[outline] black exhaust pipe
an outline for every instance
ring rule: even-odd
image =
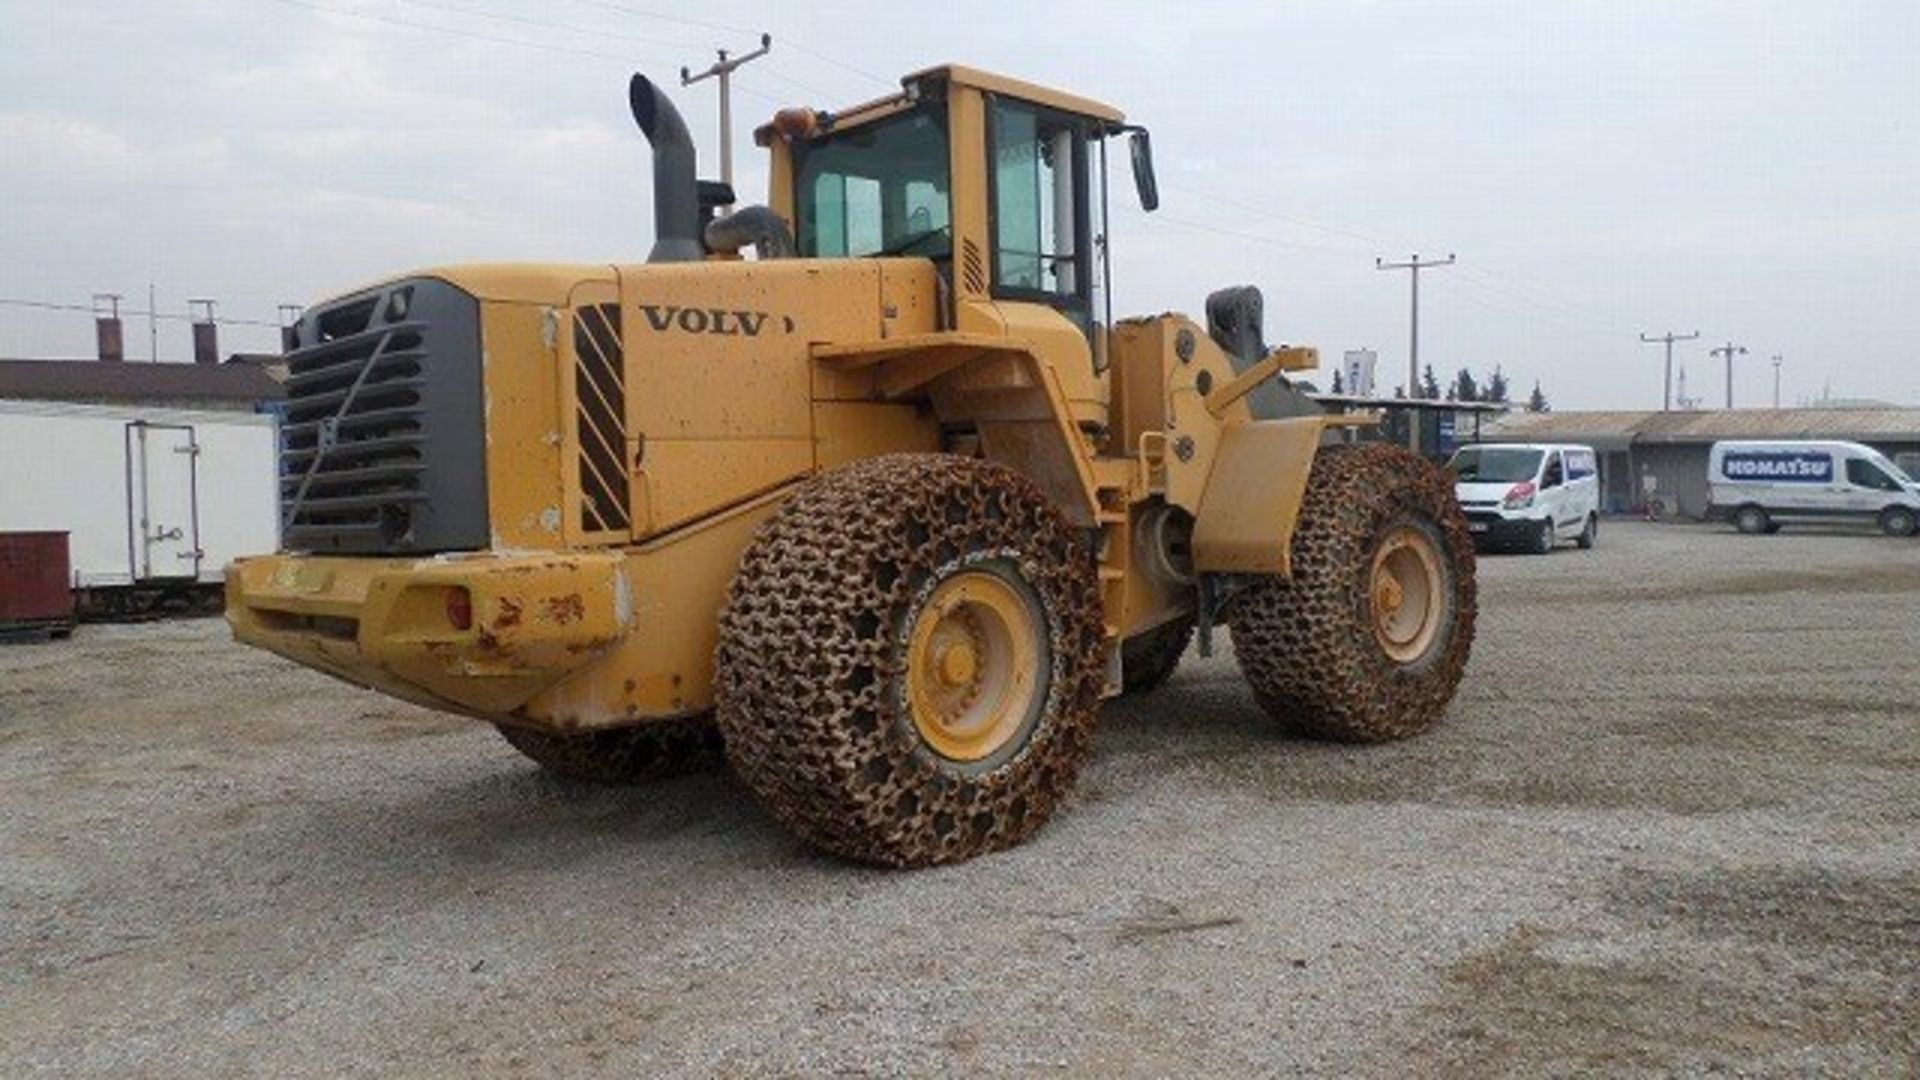
[[[701,223],[697,189],[695,148],[682,115],[660,89],[643,75],[635,73],[629,85],[630,106],[634,119],[652,146],[653,167],[655,243],[648,256],[648,262],[698,261],[706,255],[700,240]]]

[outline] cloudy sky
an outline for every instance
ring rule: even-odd
[[[1266,290],[1270,338],[1340,350],[1371,345],[1391,371],[1406,361],[1407,277],[1374,270],[1374,258],[1458,253],[1459,265],[1423,276],[1422,353],[1438,369],[1502,367],[1523,388],[1538,379],[1558,408],[1658,406],[1660,354],[1639,333],[1703,331],[1678,351],[1692,393],[1718,404],[1723,377],[1705,348],[1728,339],[1748,347],[1736,373],[1736,403],[1770,400],[1773,354],[1784,355],[1784,398],[1865,397],[1920,404],[1920,3],[1519,1],[1511,2],[873,3],[634,0],[0,0],[0,298],[86,305],[93,292],[123,292],[137,309],[154,281],[162,313],[183,314],[188,297],[217,297],[221,315],[272,323],[278,303],[303,302],[410,267],[468,260],[639,261],[650,243],[647,153],[626,112],[624,78],[634,68],[662,76],[771,31],[775,50],[738,77],[736,113],[751,122],[781,104],[845,105],[886,91],[902,72],[959,59],[1109,101],[1154,130],[1163,212],[1116,215],[1116,294],[1119,311],[1199,310],[1211,287],[1250,281]],[[87,315],[0,304],[0,356],[86,356],[93,348]],[[717,161],[712,83],[680,95],[707,162]],[[742,193],[762,190],[764,173],[741,123],[737,153]],[[223,331],[228,349],[271,347],[271,330],[234,324]],[[184,323],[159,324],[162,359],[188,352]],[[145,324],[128,328],[135,355],[145,356]]]

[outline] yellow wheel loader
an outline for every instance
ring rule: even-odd
[[[1208,299],[1207,326],[1172,313],[1114,321],[1109,308],[1108,149],[1127,156],[1142,205],[1157,205],[1149,135],[1104,104],[957,65],[907,75],[899,92],[837,113],[789,108],[755,132],[771,161],[768,204],[733,210],[733,191],[696,177],[693,144],[674,105],[643,75],[632,79],[629,104],[653,150],[655,245],[641,265],[466,265],[403,276],[312,307],[290,331],[281,471],[284,550],[230,567],[227,613],[237,638],[365,687],[497,725],[511,744],[556,774],[606,780],[670,772],[721,754],[777,819],[817,846],[856,860],[901,867],[954,861],[1021,842],[1053,814],[1086,760],[1101,700],[1164,681],[1194,636],[1225,627],[1256,699],[1285,730],[1363,743],[1413,734],[1443,714],[1467,661],[1476,616],[1473,550],[1444,475],[1408,452],[1361,440],[1294,388],[1286,374],[1317,365],[1313,349],[1265,345],[1257,291],[1227,288]]]

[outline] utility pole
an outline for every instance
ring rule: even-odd
[[[1652,336],[1642,333],[1639,339],[1644,343],[1665,343],[1665,358],[1662,411],[1671,411],[1673,382],[1673,344],[1677,341],[1685,341],[1697,339],[1700,335],[1697,330],[1691,334],[1680,335],[1669,332],[1660,336]]]
[[[1748,350],[1743,346],[1739,346],[1730,341],[1725,345],[1708,350],[1711,356],[1724,356],[1725,360],[1726,380],[1726,390],[1725,407],[1731,411],[1733,407],[1733,359],[1735,355],[1745,355]]]
[[[1376,270],[1409,270],[1411,286],[1409,374],[1407,385],[1409,399],[1417,398],[1420,384],[1418,355],[1419,327],[1419,274],[1422,269],[1453,265],[1457,257],[1451,253],[1443,260],[1424,260],[1416,253],[1407,262],[1389,263],[1376,257]],[[1409,412],[1409,446],[1416,453],[1420,452],[1419,409],[1411,408]]]
[[[731,87],[731,74],[742,65],[769,53],[772,41],[771,34],[762,33],[759,49],[730,59],[726,49],[716,49],[718,60],[705,71],[695,76],[686,66],[681,69],[683,88],[711,77],[717,77],[719,84],[720,153],[722,182],[732,186],[732,166]]]
[[[1784,357],[1780,354],[1774,354],[1771,360],[1774,375],[1773,392],[1773,406],[1777,411],[1781,406],[1781,369]]]

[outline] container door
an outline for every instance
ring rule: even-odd
[[[128,426],[130,473],[129,482],[135,576],[139,579],[198,577],[201,559],[197,518],[197,461],[199,452],[192,427],[160,426],[136,422]]]

